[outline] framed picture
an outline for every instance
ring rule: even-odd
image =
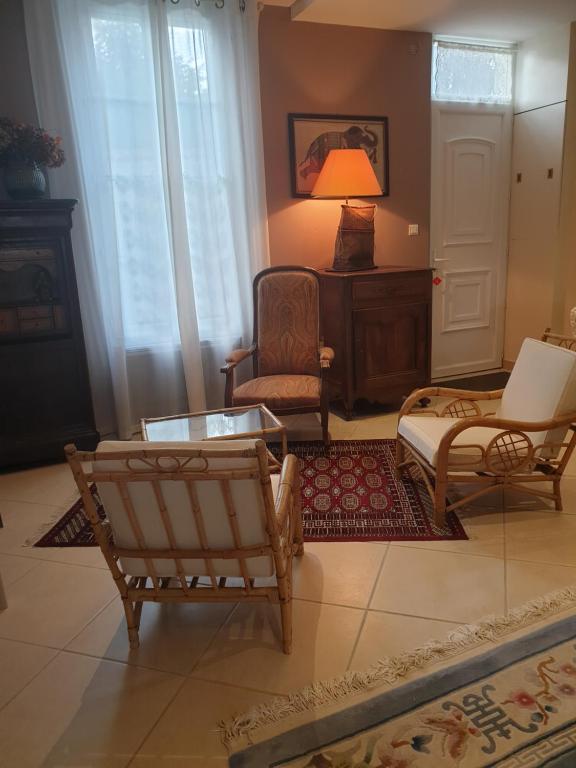
[[[388,144],[388,117],[329,115],[290,113],[288,117],[292,192],[292,197],[309,197],[312,189],[330,149],[364,149],[373,165],[375,173],[385,196],[389,195]]]

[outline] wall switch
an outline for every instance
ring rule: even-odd
[[[408,235],[411,236],[418,235],[419,233],[419,225],[417,224],[409,224],[408,227]]]

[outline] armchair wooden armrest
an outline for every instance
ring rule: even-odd
[[[225,407],[231,407],[234,387],[234,370],[237,365],[245,359],[253,355],[256,350],[256,345],[254,343],[247,349],[240,348],[232,351],[226,358],[226,365],[221,367],[220,372],[226,374],[225,393]]]
[[[299,468],[298,459],[292,454],[288,454],[283,462],[278,491],[275,501],[276,512],[280,531],[284,530],[287,517],[289,518],[289,530],[293,540],[296,554],[301,554],[303,550],[303,540]]]
[[[246,349],[242,348],[234,350],[226,357],[226,364],[220,369],[221,373],[228,373],[241,362],[255,353],[256,345],[252,344],[250,348]]]
[[[329,368],[331,364],[334,359],[335,354],[333,349],[329,347],[324,346],[319,348],[319,356],[320,364],[321,368]]]
[[[453,398],[457,401],[462,400],[471,402],[489,400],[498,400],[502,398],[504,389],[488,391],[476,391],[439,387],[427,387],[415,391],[406,399],[401,408],[399,414],[399,419],[411,412],[415,404],[424,398],[439,397]]]

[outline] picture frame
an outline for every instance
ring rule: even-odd
[[[378,180],[383,191],[381,196],[389,196],[389,153],[388,118],[384,116],[369,116],[296,113],[288,113],[290,171],[292,198],[310,198],[312,189],[328,153],[330,149],[361,148],[365,149],[372,164]]]

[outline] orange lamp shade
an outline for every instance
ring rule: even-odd
[[[311,193],[312,197],[335,198],[352,198],[378,196],[382,195],[382,189],[374,172],[373,167],[364,149],[333,149],[329,152]]]

